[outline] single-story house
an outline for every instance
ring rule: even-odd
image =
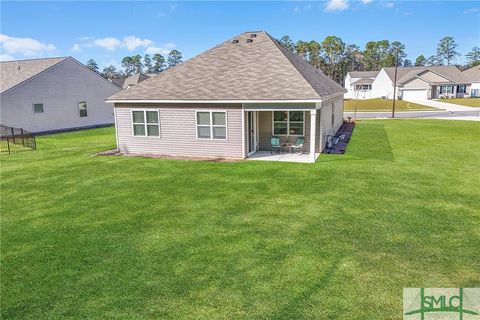
[[[379,71],[352,71],[348,72],[345,78],[344,85],[347,92],[343,97],[350,99],[369,99],[373,98],[371,93],[372,91],[372,84],[374,80],[378,76]]]
[[[465,81],[469,82],[471,84],[470,87],[470,91],[467,91],[471,97],[480,97],[480,65],[478,65],[463,71],[462,73],[464,77]]]
[[[245,159],[260,151],[271,151],[271,136],[277,137],[287,146],[295,142],[300,136],[304,138],[303,152],[308,154],[308,161],[313,163],[326,144],[327,136],[335,134],[343,122],[343,87],[285,47],[267,33],[260,31],[243,33],[212,48],[185,62],[112,96],[107,101],[114,103],[117,148],[121,153],[232,158]]]
[[[126,89],[135,85],[149,78],[154,75],[138,73],[126,78],[116,78],[110,79],[112,82],[118,86],[123,89]]]
[[[417,101],[447,97],[462,97],[467,96],[470,89],[470,82],[465,79],[461,71],[455,66],[431,66],[429,67],[398,67],[397,72],[397,82],[396,94],[398,99]],[[386,67],[377,72],[374,77],[369,86],[355,86],[355,81],[352,85],[350,72],[345,80],[345,85],[349,92],[345,97],[363,99],[377,98],[392,99],[394,94],[395,67]],[[362,76],[362,72],[353,72],[357,77],[361,77],[360,81],[366,77]],[[368,81],[372,80],[370,76]],[[347,87],[347,79],[349,81]]]
[[[58,58],[50,58],[0,62],[1,79],[0,84],[0,123],[7,126],[22,128],[32,132],[42,132],[62,130],[113,124],[114,120],[111,105],[105,102],[106,98],[122,90],[120,88],[71,57],[62,57]]]

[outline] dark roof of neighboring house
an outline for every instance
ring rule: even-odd
[[[350,78],[374,78],[378,75],[379,71],[352,71],[347,73],[352,77]]]
[[[352,84],[357,85],[363,85],[372,84],[374,80],[369,78],[362,78],[353,82],[352,83]]]
[[[416,67],[398,67],[397,74],[397,83],[403,83],[411,79],[428,70],[438,74],[441,76],[451,80],[452,82],[457,83],[462,83],[465,81],[461,71],[455,66],[420,66]],[[387,67],[383,68],[392,81],[394,81],[395,67]]]
[[[116,78],[110,79],[112,83],[113,83],[121,88],[125,89],[133,86],[151,77],[150,75],[138,73],[126,78]]]
[[[126,79],[127,78],[113,78],[109,79],[111,82],[121,88],[123,88],[124,83]]]
[[[345,92],[344,88],[329,78],[319,70],[286,48],[264,31],[243,33],[213,48],[208,50],[185,62],[167,70],[128,89],[113,95],[109,100],[304,100],[310,100],[319,99],[337,93]]]
[[[465,70],[462,73],[465,80],[471,82],[480,82],[480,65],[478,65]]]
[[[22,83],[59,63],[69,58],[70,57],[58,57],[54,58],[48,58],[36,59],[22,60],[8,61],[0,62],[0,92],[2,93]]]

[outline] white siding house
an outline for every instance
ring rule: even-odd
[[[456,97],[461,98],[468,95],[472,81],[467,79],[459,69],[455,66],[431,66],[427,67],[398,67],[397,71],[396,80],[397,87],[395,91],[398,99],[413,101],[417,101],[447,97],[453,98]],[[395,67],[386,67],[377,72],[373,78],[367,78],[368,72],[349,72],[345,79],[345,87],[348,91],[345,98],[362,99],[378,98],[387,99],[393,99],[394,94],[395,72]],[[357,78],[352,78],[353,74]],[[371,86],[367,85],[371,82]]]
[[[112,106],[105,102],[106,98],[120,91],[120,88],[89,69],[72,57],[63,58],[41,59],[4,62],[0,63],[2,82],[0,101],[0,122],[4,125],[26,129],[32,132],[44,132],[113,124],[114,120]]]

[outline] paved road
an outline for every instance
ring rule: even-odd
[[[446,118],[465,117],[478,118],[480,121],[480,110],[478,111],[421,111],[398,112],[394,113],[396,118]],[[392,118],[392,112],[357,112],[355,117],[359,119],[364,118]],[[354,112],[345,112],[345,116],[355,118]]]
[[[432,100],[428,100],[424,101],[419,101],[415,102],[439,109],[434,111],[418,111],[396,112],[395,115],[396,118],[424,118],[441,119],[464,120],[480,121],[480,108],[468,107]],[[392,118],[392,112],[357,112],[355,115],[354,112],[345,112],[345,117],[358,118],[356,119],[369,118]]]

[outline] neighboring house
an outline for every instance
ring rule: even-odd
[[[343,88],[310,64],[286,48],[268,34],[260,31],[243,33],[191,59],[137,85],[114,95],[107,100],[114,103],[117,141],[117,147],[120,152],[132,154],[154,154],[178,156],[237,158],[246,158],[260,150],[270,151],[271,136],[278,136],[283,143],[294,142],[297,137],[305,137],[304,151],[309,155],[308,159],[313,163],[326,144],[327,135],[333,135],[343,123]]]
[[[373,98],[371,93],[372,89],[372,84],[374,80],[378,75],[379,71],[353,71],[347,73],[345,80],[345,88],[348,90],[344,97],[351,99],[369,99]]]
[[[149,74],[144,74],[138,73],[126,78],[117,78],[111,79],[112,82],[118,86],[123,89],[126,89],[135,85],[151,77],[153,75]]]
[[[396,94],[398,99],[417,101],[447,97],[463,97],[468,95],[470,84],[464,77],[461,71],[455,66],[433,66],[429,67],[398,67],[397,72],[397,82]],[[375,98],[392,99],[394,94],[394,89],[395,67],[387,67],[381,69],[377,74],[373,80],[368,95],[357,95],[357,98],[362,99]],[[344,83],[347,83],[348,74]],[[356,96],[348,96],[354,98]]]
[[[470,68],[462,72],[464,78],[467,82],[471,83],[470,87],[470,91],[466,92],[469,93],[471,97],[480,97],[480,65],[478,65]]]
[[[71,57],[63,57],[59,58],[50,58],[0,62],[1,75],[0,88],[0,122],[4,125],[23,128],[33,132],[40,132],[61,130],[110,124],[114,123],[112,106],[104,101],[109,96],[120,91],[121,89]]]

